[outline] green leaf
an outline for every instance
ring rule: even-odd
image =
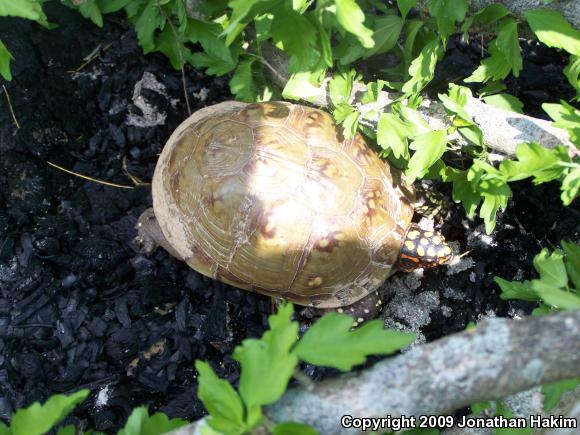
[[[353,69],[345,71],[340,71],[334,74],[329,83],[329,96],[334,106],[337,107],[343,103],[348,103],[351,97],[353,85],[357,78],[356,71]]]
[[[222,432],[235,434],[239,434],[244,432],[246,428],[243,417],[244,413],[242,402],[238,394],[228,382],[219,378],[208,363],[198,360],[194,363],[199,374],[198,380],[199,384],[197,395],[210,415],[207,421],[210,426],[216,430]]]
[[[183,66],[182,57],[184,62],[186,58],[190,60],[191,54],[189,49],[185,47],[181,41],[177,42],[174,34],[170,26],[166,26],[164,30],[155,37],[155,44],[156,50],[167,56],[171,64],[174,69],[179,69]],[[181,56],[179,51],[181,48]]]
[[[404,85],[402,89],[405,94],[418,94],[433,78],[438,57],[442,49],[438,39],[434,39],[424,47],[418,57],[413,60],[409,68],[409,74],[411,78]]]
[[[568,291],[555,288],[542,280],[532,280],[532,287],[544,302],[557,308],[564,309],[580,309],[580,296]]]
[[[503,279],[499,277],[494,277],[494,280],[498,285],[502,291],[500,297],[505,300],[512,299],[516,299],[530,301],[538,301],[539,297],[532,287],[531,281],[526,281],[520,282],[514,281],[510,282]]]
[[[30,19],[36,21],[47,18],[42,10],[42,3],[34,0],[0,0],[0,16],[12,16]]]
[[[497,93],[507,89],[507,87],[503,82],[499,81],[492,81],[490,82],[489,82],[478,92],[481,97],[485,97],[485,96]]]
[[[489,401],[484,401],[486,402],[478,402],[471,405],[471,413],[474,414],[478,414],[485,411],[490,409],[491,405]]]
[[[412,135],[412,132],[408,125],[395,115],[388,113],[381,113],[378,123],[377,136],[377,144],[386,150],[391,150],[395,158],[403,158],[408,161],[409,155],[407,138]]]
[[[444,181],[449,181],[453,182],[452,197],[453,201],[457,202],[461,202],[466,212],[468,218],[471,219],[474,217],[477,207],[482,199],[480,194],[473,187],[467,178],[467,171],[464,171],[453,168],[447,167],[445,171]]]
[[[494,428],[494,435],[531,435],[532,431],[530,428],[526,427],[527,428]],[[501,401],[497,401],[496,404],[495,416],[503,416],[507,419],[512,419],[515,417],[512,411]]]
[[[156,29],[161,27],[162,19],[156,0],[149,0],[141,11],[134,24],[137,34],[138,40],[145,54],[149,53],[155,50],[154,37]]]
[[[536,35],[539,40],[550,47],[560,48],[573,55],[580,56],[580,30],[574,29],[571,25],[559,12],[549,9],[536,9],[523,12],[529,25]]]
[[[496,224],[496,214],[499,209],[506,209],[508,199],[512,195],[511,190],[507,184],[505,175],[494,167],[480,160],[475,160],[472,166],[468,171],[467,178],[473,188],[479,192],[483,199],[483,203],[480,209],[480,217],[484,219],[487,234],[492,232]]]
[[[374,45],[371,49],[367,49],[364,53],[363,58],[368,58],[374,55],[384,53],[390,51],[396,44],[399,38],[404,22],[402,18],[396,15],[389,15],[375,19],[374,30],[373,35]]]
[[[440,159],[444,152],[447,142],[447,136],[445,130],[438,130],[422,134],[416,137],[409,147],[415,151],[409,161],[406,173],[409,183],[413,183],[416,179],[425,175],[433,164]]]
[[[567,206],[571,204],[573,200],[577,198],[580,192],[580,166],[570,170],[569,172],[562,181],[561,190],[561,197],[563,204]]]
[[[278,10],[273,19],[271,29],[271,34],[273,42],[291,56],[290,63],[291,67],[289,71],[294,72],[307,69],[312,63],[317,61],[319,57],[316,50],[317,42],[317,34],[316,29],[307,18],[290,8],[286,7]]]
[[[564,68],[563,72],[567,78],[570,84],[576,91],[576,95],[575,100],[578,101],[580,100],[580,56],[570,56],[570,60],[568,65]]]
[[[10,62],[14,58],[0,39],[0,74],[5,80],[10,81],[12,77],[10,69]]]
[[[357,131],[360,112],[353,107],[346,103],[340,103],[336,109],[333,113],[336,121],[342,125],[345,138],[349,139],[355,135]]]
[[[495,41],[497,48],[504,56],[511,68],[512,74],[517,78],[522,68],[522,62],[521,51],[519,43],[517,26],[517,22],[512,19],[506,19],[498,30],[497,37]]]
[[[4,423],[0,422],[0,435],[11,435],[11,431]]]
[[[252,68],[253,58],[252,60],[241,62],[236,69],[229,84],[231,92],[235,95],[237,100],[249,102],[256,102],[257,92],[253,79]]]
[[[571,242],[561,241],[560,243],[564,251],[566,257],[565,260],[565,265],[567,272],[568,276],[574,287],[576,291],[580,291],[580,246]]]
[[[503,5],[498,3],[493,3],[480,10],[472,16],[465,20],[461,28],[462,33],[466,34],[471,27],[471,26],[475,24],[484,26],[488,26],[501,19],[509,14],[509,10]]]
[[[422,20],[407,20],[404,25],[404,32],[406,36],[403,48],[403,54],[406,64],[408,64],[412,61],[414,44],[420,29],[423,27],[424,23]]]
[[[542,302],[539,307],[535,308],[532,312],[532,316],[537,316],[546,315],[551,313],[554,311],[553,308],[546,304]]]
[[[243,31],[246,26],[254,17],[263,13],[276,1],[273,0],[230,0],[229,7],[233,10],[228,25],[220,36],[226,36],[226,45],[228,46],[232,44],[239,34]]]
[[[361,104],[365,104],[377,102],[380,93],[385,85],[385,81],[381,80],[376,81],[367,83],[367,90],[361,99]]]
[[[486,82],[491,79],[494,80],[500,80],[507,77],[511,69],[509,64],[504,55],[497,49],[496,45],[494,40],[489,46],[490,57],[483,59],[480,66],[468,77],[464,81],[468,83],[475,82]]]
[[[445,39],[454,32],[455,22],[461,22],[464,20],[467,9],[467,0],[429,0],[428,2],[430,15],[436,18],[437,27],[442,39]]]
[[[401,14],[402,18],[405,19],[409,11],[415,6],[416,2],[416,0],[397,0],[397,5]]]
[[[233,356],[241,365],[241,372],[239,384],[239,390],[244,402],[250,409],[257,406],[269,404],[278,400],[286,389],[289,380],[298,362],[296,355],[290,351],[298,336],[298,323],[291,320],[293,309],[292,304],[285,304],[279,308],[278,313],[269,317],[270,329],[264,334],[260,340],[252,339],[245,339],[240,346],[236,347]]]
[[[312,83],[313,74],[308,71],[301,72],[292,74],[285,87],[282,93],[283,97],[288,99],[301,100],[312,102],[321,92],[320,88]]]
[[[102,14],[107,14],[112,13],[118,11],[122,9],[134,0],[97,0],[98,7]]]
[[[536,184],[557,179],[561,175],[563,168],[558,164],[566,154],[564,147],[557,147],[553,149],[546,148],[534,143],[520,143],[516,149],[516,155],[517,161],[507,160],[501,163],[499,168],[500,172],[506,175],[508,181],[518,181],[529,177],[534,176]]]
[[[345,314],[329,313],[320,319],[305,333],[296,346],[294,351],[301,360],[320,366],[333,367],[343,371],[350,371],[353,366],[364,363],[368,355],[379,354],[389,354],[405,347],[414,341],[416,334],[384,329],[382,321],[378,320],[370,321],[351,332],[353,318]]]
[[[319,433],[316,429],[309,425],[300,423],[292,422],[285,422],[277,424],[272,431],[272,435],[318,435]]]
[[[195,53],[190,57],[190,61],[195,67],[202,68],[207,68],[206,72],[211,75],[221,76],[233,70],[237,66],[239,48],[227,47],[224,41],[220,36],[222,29],[221,25],[217,23],[204,21],[195,19],[189,19],[188,29],[184,36],[189,41],[193,43],[200,43],[204,51],[203,53]]]
[[[539,272],[542,282],[555,288],[561,288],[566,287],[568,279],[567,278],[567,274],[563,258],[563,254],[559,251],[554,251],[551,255],[545,247],[540,253],[535,256],[533,262],[535,269]]]
[[[169,419],[167,415],[159,412],[152,415],[149,415],[147,408],[142,406],[134,409],[128,419],[124,427],[119,431],[117,435],[154,435],[166,433],[188,424],[187,421],[179,418]]]
[[[523,103],[516,97],[512,95],[503,93],[484,97],[483,99],[486,103],[494,107],[500,108],[506,110],[518,113],[523,114]]]
[[[544,396],[543,407],[545,412],[548,413],[553,410],[560,401],[561,397],[566,392],[575,389],[580,383],[580,377],[575,379],[571,379],[559,381],[554,383],[548,384],[542,386],[542,393]]]
[[[90,390],[84,389],[70,395],[57,394],[52,396],[43,404],[36,402],[27,408],[18,410],[13,416],[11,424],[11,430],[13,435],[39,435],[47,432],[70,413],[77,405],[88,397]]]
[[[406,106],[400,106],[399,109],[402,119],[407,122],[408,127],[412,130],[412,138],[422,134],[432,132],[432,130],[427,123],[421,116],[417,110],[412,109]]]
[[[574,107],[562,100],[560,104],[546,103],[542,104],[542,109],[555,121],[553,126],[565,129],[570,133],[571,139],[576,145],[580,147],[580,110],[575,109]]]
[[[356,36],[361,44],[366,48],[370,48],[374,46],[373,31],[364,25],[365,17],[364,13],[356,2],[355,0],[335,0],[336,10],[336,18],[340,25],[348,32]]]
[[[95,24],[99,27],[103,27],[103,18],[98,4],[96,0],[87,0],[78,6],[79,11],[83,17],[88,18]]]

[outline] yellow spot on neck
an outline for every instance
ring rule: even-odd
[[[411,240],[415,240],[419,235],[419,232],[415,230],[408,232],[407,238]]]

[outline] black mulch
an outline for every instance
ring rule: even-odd
[[[69,393],[81,388],[91,388],[91,398],[76,410],[73,418],[84,426],[111,433],[123,423],[132,408],[140,404],[192,420],[204,414],[196,395],[196,374],[192,363],[198,358],[209,360],[220,375],[236,383],[239,368],[229,355],[242,338],[259,336],[265,328],[270,308],[270,299],[231,288],[201,276],[160,250],[148,258],[138,253],[132,244],[136,219],[151,203],[149,188],[117,189],[86,181],[48,166],[48,160],[82,174],[120,184],[131,184],[122,166],[125,158],[129,173],[146,181],[150,180],[159,151],[173,129],[187,116],[180,73],[173,70],[161,55],[143,55],[134,35],[119,17],[109,17],[101,30],[75,12],[51,3],[47,5],[50,19],[60,27],[49,31],[22,20],[0,20],[0,36],[14,55],[14,81],[5,83],[20,129],[14,125],[3,91],[0,97],[0,324],[0,419],[8,421],[14,410],[55,393]],[[489,244],[479,243],[471,255],[476,266],[448,277],[444,271],[427,271],[424,286],[439,292],[440,304],[453,307],[452,317],[436,309],[422,331],[429,340],[464,328],[468,321],[476,321],[483,312],[503,316],[529,312],[533,304],[500,301],[492,276],[527,278],[532,277],[531,259],[543,246],[552,246],[565,238],[578,238],[579,211],[561,206],[557,184],[534,187],[527,181],[513,184],[514,196],[507,211],[499,216],[498,227]],[[560,74],[563,58],[552,50],[539,56],[528,55],[526,68],[539,71],[516,83],[530,113],[536,114],[542,101],[556,101],[570,92]],[[210,77],[188,67],[185,79],[193,110],[230,98],[227,79]],[[140,96],[160,114],[166,114],[165,123],[151,127],[128,126],[128,114],[143,118],[134,100],[134,88],[147,71],[162,85],[159,90],[142,89]],[[441,230],[467,250],[467,238],[482,221],[468,222],[461,207],[453,206]],[[98,57],[73,74],[96,47],[101,47]],[[465,293],[463,300],[445,297],[445,287]],[[475,67],[469,52],[460,59],[468,73]],[[449,186],[443,186],[442,191],[449,196]]]

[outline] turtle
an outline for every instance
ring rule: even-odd
[[[415,192],[402,173],[379,156],[358,132],[352,138],[344,138],[342,130],[328,113],[308,106],[281,101],[254,103],[226,101],[197,111],[179,125],[167,141],[157,162],[152,183],[153,207],[145,211],[138,220],[136,241],[147,254],[160,246],[201,274],[233,286],[323,311],[332,310],[349,313],[359,320],[375,316],[381,303],[376,290],[393,272],[433,267],[449,263],[453,252],[441,234],[424,230],[412,222],[414,212]]]

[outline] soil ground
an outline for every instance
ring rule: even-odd
[[[70,417],[82,426],[110,433],[121,426],[133,407],[143,404],[171,415],[195,420],[205,412],[196,397],[195,359],[209,360],[219,374],[235,384],[240,373],[230,354],[243,338],[261,336],[272,304],[268,298],[235,289],[201,276],[160,249],[149,258],[140,254],[132,243],[137,216],[152,203],[149,186],[123,190],[90,182],[48,166],[48,161],[95,178],[131,186],[125,169],[145,182],[151,179],[157,156],[170,133],[187,115],[180,73],[173,70],[162,55],[143,55],[134,34],[118,16],[108,17],[101,30],[73,11],[48,2],[48,17],[60,27],[49,31],[22,20],[0,20],[0,36],[16,59],[13,63],[14,81],[5,83],[20,129],[14,124],[3,92],[0,96],[0,419],[7,421],[15,410],[55,393],[69,393],[83,387],[92,389],[91,397]],[[535,304],[501,300],[493,275],[512,280],[533,277],[532,258],[543,247],[554,247],[562,239],[578,240],[579,208],[562,206],[557,184],[534,186],[525,181],[511,185],[514,193],[507,210],[499,215],[497,230],[490,236],[485,235],[480,219],[469,221],[460,205],[448,204],[437,226],[466,256],[461,268],[426,271],[423,275],[395,274],[382,291],[385,302],[383,316],[388,326],[421,332],[420,341],[433,339],[464,329],[468,322],[477,322],[484,316],[519,316],[530,312]],[[509,79],[510,91],[524,100],[527,112],[539,117],[541,103],[569,97],[571,91],[560,72],[565,60],[557,51],[524,42],[524,71],[518,81]],[[186,68],[186,86],[193,110],[230,98],[227,78],[217,78]],[[458,74],[468,75],[478,63],[478,44],[452,43],[436,83],[445,83]],[[304,367],[313,378],[333,375],[333,371]],[[83,58],[98,48],[98,56],[86,65]],[[450,186],[436,186],[449,199]]]

